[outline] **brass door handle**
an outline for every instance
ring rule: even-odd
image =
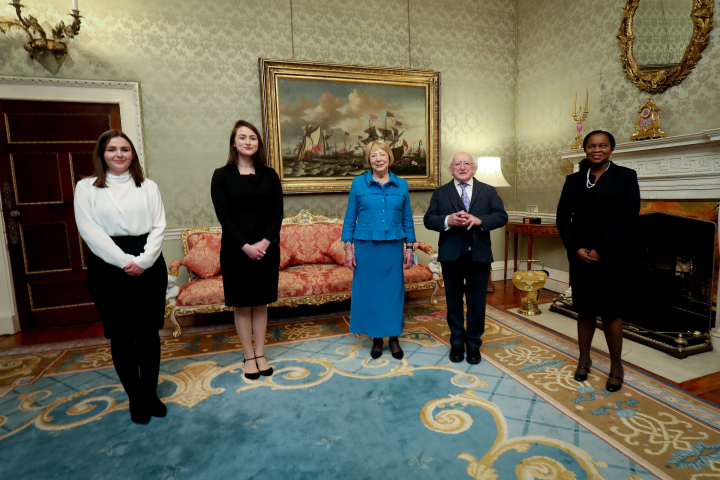
[[[13,210],[10,212],[10,216],[15,218],[20,216],[20,212],[17,210]]]

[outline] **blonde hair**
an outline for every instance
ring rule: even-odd
[[[370,155],[374,149],[379,149],[384,151],[388,154],[389,160],[389,166],[393,165],[394,161],[394,156],[390,147],[387,143],[382,140],[374,140],[365,147],[365,152],[366,162],[368,166],[372,167],[370,163]]]

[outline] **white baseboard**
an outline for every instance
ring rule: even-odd
[[[551,291],[562,293],[566,291],[569,287],[569,272],[564,271],[547,267],[545,267],[549,274],[549,278],[544,288]],[[503,280],[504,276],[504,261],[495,261],[491,267],[491,277],[492,281],[496,281]],[[508,279],[510,279],[512,274],[512,259],[508,259]]]
[[[20,330],[18,325],[14,316],[0,316],[0,335],[11,335],[16,333]]]

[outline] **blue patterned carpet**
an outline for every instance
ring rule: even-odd
[[[449,363],[447,347],[402,342],[407,358],[398,362],[387,353],[376,362],[369,358],[370,341],[349,335],[268,347],[266,353],[277,373],[264,381],[246,381],[242,375],[242,352],[228,352],[163,361],[159,391],[168,405],[168,416],[141,427],[130,422],[125,395],[112,368],[40,378],[34,385],[18,387],[0,400],[0,479],[410,479],[630,479],[657,478],[488,361],[476,366]]]

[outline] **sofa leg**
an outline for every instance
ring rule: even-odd
[[[174,328],[173,337],[177,339],[181,336],[181,328],[178,323],[175,314],[175,309],[174,307],[170,315],[170,319],[173,323],[174,324]]]
[[[439,289],[439,284],[436,280],[435,282],[435,286],[431,295],[431,304],[433,305],[437,305],[438,302],[437,301],[435,298],[435,296]]]

